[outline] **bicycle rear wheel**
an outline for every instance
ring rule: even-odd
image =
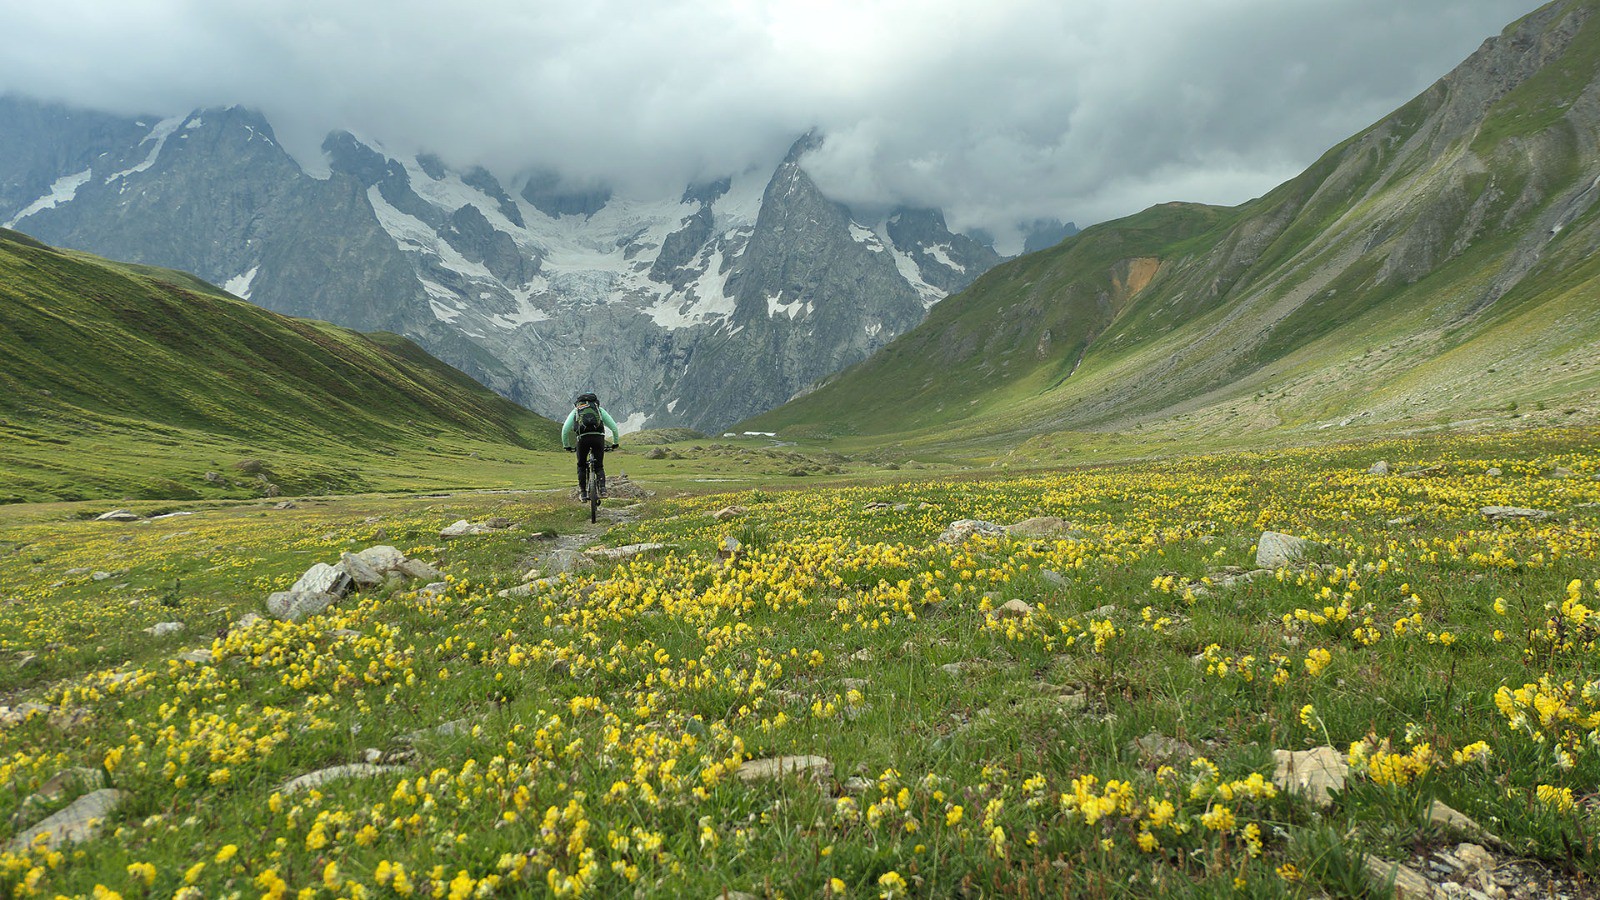
[[[591,524],[597,522],[597,514],[600,503],[600,487],[599,477],[592,464],[587,477],[587,491],[589,496]]]

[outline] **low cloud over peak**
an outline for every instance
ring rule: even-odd
[[[1237,204],[1303,170],[1320,152],[1404,103],[1508,23],[1536,7],[1532,0],[1339,0],[1315,4],[1236,0],[1199,4],[1174,0],[1009,0],[994,4],[896,0],[661,0],[477,0],[447,8],[420,0],[283,0],[270,4],[219,4],[201,0],[154,0],[139,4],[62,0],[0,6],[0,90],[128,113],[175,113],[201,106],[242,104],[262,110],[297,157],[314,157],[325,133],[346,128],[398,151],[432,151],[455,165],[482,165],[504,175],[543,168],[575,183],[604,182],[622,194],[675,195],[685,184],[776,162],[797,136],[816,126],[826,139],[806,165],[830,196],[862,206],[941,206],[955,228],[984,228],[1005,238],[1018,222],[1052,217],[1088,225],[1170,199]]]

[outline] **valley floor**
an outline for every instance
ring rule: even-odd
[[[1565,429],[1291,449],[1024,473],[894,473],[902,480],[846,485],[775,479],[806,490],[722,489],[654,461],[673,488],[639,473],[595,530],[562,490],[275,500],[141,510],[192,514],[124,522],[73,518],[111,504],[0,507],[0,760],[0,887],[14,896],[155,897],[814,896],[1365,896],[1391,879],[1461,896],[1595,896],[1600,864],[1600,431]],[[440,584],[393,580],[350,595],[300,623],[247,617],[312,566],[381,544],[440,569]],[[48,817],[71,810],[96,820],[63,830]],[[483,533],[444,538],[440,530],[463,518]]]

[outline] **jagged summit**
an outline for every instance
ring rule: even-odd
[[[546,170],[509,185],[481,167],[456,172],[437,156],[398,154],[349,131],[332,132],[322,144],[326,172],[308,172],[278,145],[266,120],[247,109],[205,110],[165,120],[108,117],[10,96],[0,99],[0,220],[56,244],[191,271],[269,309],[363,329],[401,332],[509,398],[550,415],[560,414],[577,386],[595,386],[630,427],[680,425],[713,430],[782,402],[812,382],[863,357],[922,319],[932,304],[969,283],[1000,259],[990,248],[949,231],[938,211],[909,211],[865,221],[822,195],[804,171],[804,155],[820,138],[814,131],[798,139],[775,172],[730,173],[658,199],[625,198],[600,185],[570,185]]]

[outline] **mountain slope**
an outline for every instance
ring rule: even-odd
[[[816,137],[803,137],[776,171],[740,171],[663,198],[617,198],[605,187],[564,185],[554,173],[536,172],[508,185],[481,168],[453,169],[434,156],[397,154],[347,132],[332,133],[322,146],[325,170],[309,171],[282,149],[264,117],[240,108],[200,110],[167,118],[121,119],[0,95],[0,212],[0,222],[60,246],[191,271],[262,307],[357,328],[402,333],[499,393],[547,415],[562,415],[577,391],[596,389],[621,421],[712,429],[783,402],[810,382],[858,360],[922,319],[928,307],[999,261],[993,249],[950,231],[938,211],[906,209],[865,221],[819,194],[804,173],[802,157]],[[782,229],[813,215],[804,243],[784,239]],[[777,346],[790,356],[786,366],[760,364]],[[832,276],[841,267],[868,275],[860,281]]]
[[[417,451],[417,469],[432,445],[473,446],[515,452],[555,446],[555,425],[499,397],[395,334],[360,334],[320,322],[290,319],[239,301],[184,273],[124,265],[49,247],[15,232],[0,230],[0,340],[8,350],[0,362],[0,467],[6,474],[3,500],[115,495],[236,495],[266,490],[258,472],[216,472],[223,480],[204,478],[206,471],[225,467],[224,459],[263,456],[283,461],[266,472],[282,490],[353,489],[370,485],[374,460],[385,468],[407,468],[391,459]]]
[[[1600,287],[1594,254],[1600,246],[1600,157],[1600,3],[1563,0],[1526,16],[1405,107],[1330,151],[1306,172],[1260,199],[1230,210],[1170,204],[1087,230],[1051,249],[1001,265],[937,308],[928,321],[815,392],[746,424],[747,428],[893,434],[908,444],[963,438],[1010,445],[1044,433],[1073,430],[1218,437],[1281,427],[1302,430],[1504,417],[1512,408],[1592,409],[1600,381]]]

